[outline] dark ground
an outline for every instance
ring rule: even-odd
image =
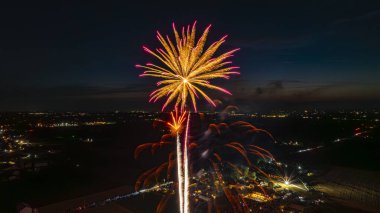
[[[81,196],[107,190],[116,187],[124,185],[134,186],[133,185],[139,173],[155,165],[163,156],[155,158],[151,157],[149,153],[144,153],[138,161],[133,158],[133,153],[136,146],[144,142],[151,142],[159,140],[161,133],[160,128],[152,128],[152,121],[136,120],[115,125],[79,128],[45,129],[34,131],[30,136],[31,141],[47,143],[60,143],[63,150],[60,161],[50,168],[35,174],[24,174],[21,180],[1,183],[0,204],[0,212],[14,212],[16,204],[21,201],[29,203],[33,206],[38,207]],[[309,120],[279,119],[262,119],[253,121],[255,125],[270,130],[274,136],[280,140],[284,140],[288,138],[294,138],[305,141],[306,145],[324,144],[327,148],[317,152],[312,152],[299,155],[287,155],[273,146],[269,148],[283,158],[303,163],[327,170],[333,166],[339,166],[364,169],[376,171],[380,171],[378,154],[380,145],[378,129],[371,140],[366,142],[353,140],[343,144],[332,144],[328,141],[351,133],[361,122],[346,122],[326,120],[313,121]],[[147,199],[153,202],[136,202],[132,199],[122,202],[122,205],[128,206],[145,205],[141,208],[153,209],[158,198],[153,195],[145,195],[154,197]],[[73,134],[75,137],[88,136],[94,137],[94,143],[79,143],[72,139]]]

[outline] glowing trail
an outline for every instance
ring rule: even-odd
[[[177,131],[176,140],[177,158],[177,166],[178,184],[179,196],[180,208],[180,212],[183,213],[184,206],[183,195],[183,186],[184,182],[183,177],[183,170],[182,159],[182,155],[180,139],[180,135]]]
[[[166,123],[168,124],[168,125],[171,129],[172,133],[176,135],[176,146],[177,166],[178,185],[179,195],[180,209],[180,213],[183,213],[184,206],[183,189],[184,182],[183,171],[183,166],[182,151],[180,137],[180,133],[182,132],[183,126],[182,124],[184,123],[187,113],[188,112],[182,112],[179,116],[178,110],[179,109],[175,108],[175,111],[170,113],[171,117],[171,122]]]
[[[190,113],[188,113],[188,115],[186,127],[184,143],[184,213],[188,213],[190,212],[189,205],[189,172],[188,153],[188,149],[187,151],[188,143],[189,126],[190,118]]]

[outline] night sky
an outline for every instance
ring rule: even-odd
[[[234,57],[234,63],[241,67],[241,75],[228,81],[215,81],[219,85],[227,88],[235,95],[230,97],[217,93],[212,93],[214,98],[220,99],[223,103],[236,105],[245,110],[287,109],[308,107],[335,108],[368,108],[380,106],[380,1],[321,0],[299,1],[270,0],[222,1],[181,1],[166,3],[159,1],[147,2],[141,1],[107,1],[15,1],[0,6],[0,72],[0,111],[99,111],[145,109],[150,110],[160,110],[159,104],[147,104],[148,94],[154,88],[153,79],[138,78],[138,74],[142,71],[135,68],[135,64],[148,62],[154,59],[142,51],[142,44],[154,48],[160,46],[154,35],[157,29],[164,34],[171,34],[171,24],[174,20],[178,26],[190,24],[197,20],[198,32],[209,24],[213,25],[209,38],[209,43],[228,33],[229,38],[221,50],[228,50],[239,47],[242,49]]]

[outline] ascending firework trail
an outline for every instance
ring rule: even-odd
[[[196,42],[196,21],[192,26],[182,27],[181,32],[178,32],[173,22],[173,29],[175,39],[173,43],[167,34],[164,38],[157,30],[157,37],[163,48],[158,48],[154,51],[144,46],[143,49],[148,53],[156,58],[162,65],[147,63],[144,65],[136,65],[136,67],[145,69],[141,76],[148,76],[162,79],[157,82],[158,89],[154,90],[150,95],[150,102],[155,102],[160,99],[166,97],[166,100],[162,107],[162,111],[173,101],[175,108],[180,107],[180,117],[185,114],[185,108],[188,98],[191,102],[196,113],[197,111],[197,99],[201,96],[209,103],[215,107],[214,101],[202,90],[205,88],[213,90],[218,90],[224,93],[231,95],[229,91],[225,89],[211,84],[208,80],[219,78],[229,79],[230,75],[239,74],[236,70],[240,67],[232,66],[232,62],[227,60],[239,49],[235,49],[216,56],[214,56],[219,47],[224,43],[227,36],[225,36],[213,43],[206,49],[205,44],[211,25],[206,28],[198,40]],[[187,116],[184,144],[180,143],[180,132],[177,132],[177,170],[179,198],[180,204],[180,212],[189,213],[189,168],[188,155],[187,150],[190,119],[190,112]]]

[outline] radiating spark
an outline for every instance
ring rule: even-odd
[[[171,129],[172,133],[177,134],[179,134],[182,130],[183,126],[182,126],[184,122],[186,119],[187,111],[183,112],[179,115],[177,108],[175,108],[174,112],[172,112],[170,113],[171,117],[171,121],[166,123],[168,124],[168,125]]]
[[[201,96],[212,105],[215,106],[214,101],[204,92],[202,88],[206,88],[214,90],[218,90],[224,93],[231,95],[231,93],[225,89],[211,84],[208,80],[219,78],[229,79],[230,75],[239,74],[236,70],[240,67],[231,66],[232,61],[225,61],[240,49],[234,49],[217,56],[213,57],[220,46],[225,42],[226,36],[213,43],[206,49],[205,44],[211,25],[207,27],[196,43],[196,21],[191,27],[183,28],[180,36],[173,22],[173,27],[175,42],[172,42],[168,36],[164,37],[157,31],[157,37],[163,48],[159,48],[154,51],[144,46],[144,51],[153,56],[163,63],[162,65],[156,65],[152,63],[148,63],[145,65],[136,65],[136,67],[145,69],[141,76],[147,76],[161,78],[157,83],[158,89],[154,90],[150,95],[150,102],[154,102],[166,96],[167,98],[162,108],[163,111],[171,102],[175,101],[175,106],[180,106],[182,111],[184,110],[187,100],[191,100],[194,110],[197,111],[196,99]]]

